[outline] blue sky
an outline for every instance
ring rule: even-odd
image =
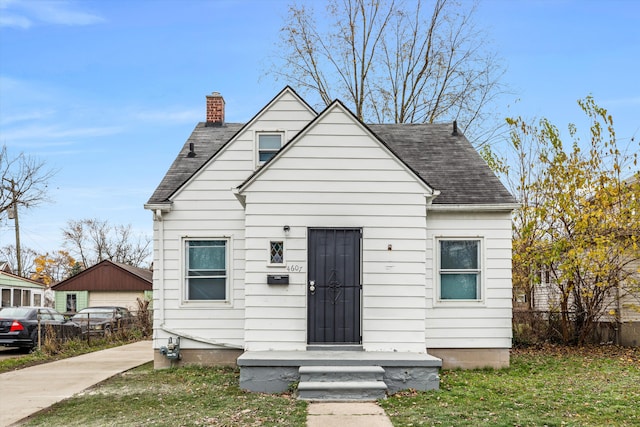
[[[285,0],[84,0],[80,1],[0,0],[0,143],[7,146],[11,155],[21,152],[38,157],[58,172],[48,185],[51,202],[19,213],[22,245],[42,253],[62,248],[61,230],[69,219],[97,218],[116,224],[132,224],[137,233],[151,235],[153,217],[143,207],[197,122],[204,120],[205,95],[218,90],[226,99],[226,121],[242,122],[251,118],[287,83],[265,76],[269,55],[274,54],[289,2]],[[590,94],[613,115],[619,141],[626,145],[633,136],[640,139],[640,2],[632,0],[576,1],[480,0],[475,23],[486,30],[507,71],[503,80],[513,93],[502,98],[498,106],[505,116],[546,117],[562,129],[570,122],[581,123],[582,116],[575,101]],[[14,243],[13,221],[0,216],[0,247]]]

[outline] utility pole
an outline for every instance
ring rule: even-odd
[[[12,179],[1,178],[11,184],[10,190],[12,195],[12,201],[11,206],[8,212],[8,219],[14,219],[15,225],[15,234],[17,265],[17,275],[22,277],[22,264],[20,244],[19,222],[18,211],[18,206],[15,187],[17,183]]]

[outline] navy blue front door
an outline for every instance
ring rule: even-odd
[[[360,328],[361,262],[360,258],[361,248],[361,229],[309,228],[308,233],[308,344],[361,344]]]

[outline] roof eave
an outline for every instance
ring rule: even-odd
[[[521,206],[517,203],[494,203],[490,204],[430,204],[427,209],[431,211],[440,211],[444,212],[449,211],[453,212],[466,211],[481,211],[485,212],[492,211],[513,211]]]
[[[158,221],[162,221],[162,215],[171,211],[172,210],[173,202],[171,201],[160,203],[150,203],[144,204],[144,208],[153,212],[154,220]]]

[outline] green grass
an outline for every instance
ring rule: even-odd
[[[14,370],[76,356],[88,353],[138,341],[143,338],[137,336],[116,336],[109,338],[92,338],[89,344],[86,340],[78,338],[70,340],[60,344],[45,346],[30,353],[13,358],[8,358],[0,361],[0,373],[2,373]]]
[[[442,371],[441,376],[441,390],[432,392],[406,392],[380,402],[395,426],[640,426],[640,351],[620,349],[613,347],[597,347],[586,349],[569,349],[561,347],[546,347],[538,350],[516,350],[512,356],[510,368],[502,370]]]
[[[113,378],[108,381],[73,398],[55,405],[48,411],[35,417],[25,425],[32,426],[230,426],[304,426],[306,418],[306,403],[296,400],[290,394],[272,395],[242,392],[238,386],[238,371],[230,368],[215,368],[187,367],[153,371],[152,365],[148,364]]]
[[[379,402],[396,426],[640,426],[640,349],[624,349],[613,347],[597,347],[586,349],[559,347],[546,348],[513,351],[511,368],[500,370],[448,370],[441,372],[441,390],[426,392],[407,391]],[[238,386],[238,371],[230,368],[211,368],[191,367],[155,371],[150,364],[115,377],[75,397],[55,405],[28,422],[27,426],[219,426],[225,427],[264,426],[305,426],[306,403],[297,401],[290,394],[272,395],[242,392]]]

